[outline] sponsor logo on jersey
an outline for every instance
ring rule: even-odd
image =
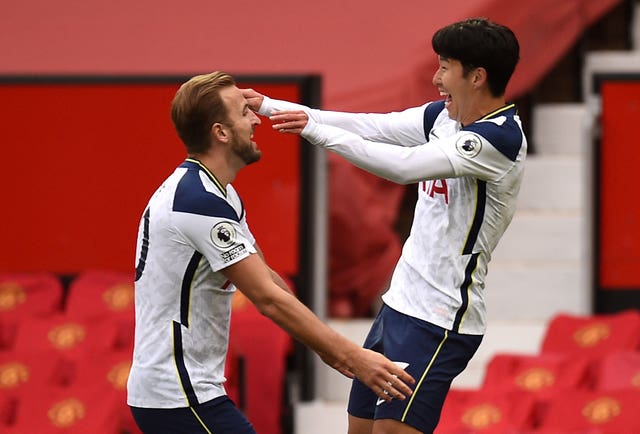
[[[475,134],[471,133],[465,133],[458,138],[455,145],[458,152],[463,156],[468,158],[472,158],[478,155],[482,147],[482,143],[480,137]]]
[[[226,252],[221,253],[222,258],[225,263],[229,262],[237,258],[243,254],[244,254],[245,250],[246,250],[244,244],[239,244],[232,249]]]
[[[217,247],[221,249],[226,249],[234,245],[236,241],[236,232],[234,228],[231,223],[225,222],[221,222],[216,224],[211,231],[211,237],[213,244]]]

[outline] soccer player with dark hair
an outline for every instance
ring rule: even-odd
[[[329,112],[268,98],[250,89],[242,90],[252,109],[273,119],[275,129],[288,133],[298,133],[313,144],[335,152],[362,169],[400,184],[417,183],[417,201],[411,230],[393,274],[389,288],[382,296],[383,305],[363,346],[382,353],[405,368],[416,379],[413,396],[406,400],[382,401],[358,380],[354,380],[349,400],[349,434],[401,434],[432,433],[437,425],[443,404],[453,379],[463,371],[480,344],[486,328],[485,279],[491,255],[513,217],[523,174],[527,143],[515,105],[505,102],[505,89],[519,59],[519,43],[510,28],[484,19],[467,19],[444,27],[434,34],[431,43],[440,63],[432,79],[443,98],[420,106],[386,114]]]

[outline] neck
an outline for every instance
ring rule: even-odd
[[[506,102],[502,96],[498,98],[490,98],[483,101],[477,104],[470,113],[461,120],[461,125],[468,125],[472,123],[482,119],[498,110],[504,106],[505,106]]]
[[[234,180],[238,170],[225,163],[225,160],[208,154],[189,154],[188,158],[196,160],[199,162],[211,172],[224,188],[225,187]]]

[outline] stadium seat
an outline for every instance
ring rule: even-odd
[[[120,431],[130,434],[141,434],[134,421],[129,408],[126,403],[126,387],[132,359],[132,352],[128,350],[120,350],[118,351],[88,351],[79,359],[75,369],[74,374],[68,387],[72,390],[77,389],[83,390],[88,388],[95,387],[101,390],[111,390],[116,397],[117,407],[117,416],[119,420]]]
[[[600,391],[608,391],[624,389],[635,389],[640,391],[640,351],[625,351],[609,354],[602,358],[594,377],[594,389]]]
[[[36,318],[20,324],[16,332],[16,337],[13,348],[20,352],[34,352],[46,357],[55,357],[60,356],[67,360],[74,360],[83,355],[84,351],[99,350],[112,350],[116,348],[117,329],[109,322],[71,320],[63,314],[57,314],[46,318]]]
[[[551,398],[544,417],[540,422],[540,430],[546,432],[571,433],[580,430],[598,430],[603,434],[640,433],[640,419],[638,415],[640,396],[640,390],[622,390],[606,392],[600,392],[580,390],[562,392]]]
[[[17,404],[27,398],[29,389],[38,386],[59,387],[69,383],[71,371],[65,368],[63,360],[55,355],[48,354],[44,356],[37,352],[23,352],[15,350],[0,352],[0,427],[4,423],[7,427],[15,422]]]
[[[451,389],[443,407],[440,421],[434,434],[495,434],[514,433],[533,429],[535,402],[531,395],[515,391],[504,392],[492,391]]]
[[[63,288],[59,279],[51,273],[0,273],[0,348],[10,348],[13,344],[17,324],[23,322],[28,318],[35,316],[48,316],[60,311],[62,307]]]
[[[286,359],[291,350],[291,339],[289,335],[267,318],[260,314],[255,307],[238,291],[234,296],[233,313],[231,319],[230,341],[226,372],[230,380],[226,386],[229,395],[247,415],[257,431],[262,434],[280,434],[284,385],[285,381]]]
[[[15,433],[61,434],[82,434],[86,433],[103,434],[122,434],[118,413],[119,409],[118,395],[105,385],[93,384],[85,388],[56,387],[40,384],[36,384],[27,389],[23,399],[18,402],[15,421],[10,429]]]
[[[538,399],[546,399],[561,390],[569,390],[589,387],[588,376],[590,364],[590,358],[560,354],[542,354],[538,355],[512,354],[496,354],[488,363],[482,387],[483,390],[509,391],[514,390],[531,393]]]
[[[564,314],[560,314],[554,317],[548,326],[542,344],[541,353],[581,354],[587,356],[599,357],[615,351],[640,349],[640,312],[636,310],[629,310],[618,313],[583,316],[579,316]]]
[[[65,312],[69,318],[96,321],[111,321],[117,328],[118,332],[116,346],[122,349],[131,348],[133,344],[134,324],[134,277],[132,273],[96,270],[88,270],[78,275],[71,283],[65,307]]]

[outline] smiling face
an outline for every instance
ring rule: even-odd
[[[468,73],[465,75],[463,67],[460,61],[439,56],[439,66],[434,75],[432,82],[438,89],[441,96],[445,97],[445,104],[450,118],[462,123],[466,120],[474,116],[472,107],[474,91],[473,72]]]
[[[255,127],[261,123],[257,115],[250,109],[246,100],[239,89],[235,86],[231,86],[221,90],[220,95],[224,102],[227,109],[227,118],[224,123],[229,131],[231,148],[232,152],[242,160],[247,165],[258,161],[261,157],[262,153],[258,148],[256,143],[252,140]]]

